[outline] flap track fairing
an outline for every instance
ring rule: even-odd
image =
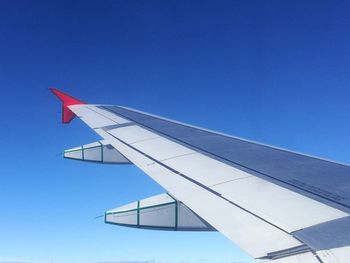
[[[145,229],[160,230],[183,231],[217,231],[215,229],[182,203],[168,194],[161,194],[155,196],[134,202],[129,204],[106,212],[105,215],[105,223],[113,224],[130,227]]]
[[[103,141],[99,141],[84,145],[67,150],[64,151],[64,158],[85,161],[101,163],[112,164],[131,164],[131,162],[118,151],[113,147],[109,144],[107,144]]]

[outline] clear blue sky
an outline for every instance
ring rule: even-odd
[[[60,125],[60,106],[47,87],[54,86],[88,102],[124,105],[204,127],[306,153],[350,163],[350,15],[350,1],[186,1],[176,0],[144,1],[25,1],[1,0],[0,5],[0,83],[1,93],[0,114],[1,118],[0,229],[0,262],[81,263],[136,261],[207,263],[252,262],[245,254],[218,233],[184,233],[144,231],[103,224],[103,219],[93,219],[109,209],[162,192],[162,188],[133,166],[105,166],[65,160],[59,155],[64,149],[95,141],[99,138],[77,119],[70,125]]]

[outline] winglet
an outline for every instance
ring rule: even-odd
[[[50,88],[51,92],[56,96],[58,97],[58,98],[62,103],[62,123],[69,123],[75,116],[75,115],[68,107],[68,106],[82,104],[86,104],[86,103],[77,99],[54,88]]]

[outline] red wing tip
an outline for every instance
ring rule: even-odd
[[[49,88],[52,93],[61,100],[64,106],[67,106],[81,104],[86,104],[86,102],[84,102],[73,97],[72,96],[65,93],[55,88],[51,87],[52,88]]]
[[[65,123],[69,123],[75,116],[75,114],[67,107],[73,105],[86,104],[86,103],[71,96],[55,88],[49,88],[52,93],[62,102],[62,122]]]

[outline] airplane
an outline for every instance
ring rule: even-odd
[[[76,115],[100,136],[101,140],[64,151],[65,158],[104,164],[134,164],[168,192],[141,200],[105,212],[105,223],[144,229],[179,231],[219,231],[258,262],[289,263],[350,263],[350,166],[343,164],[243,139],[150,114],[123,106],[88,104],[56,89],[50,88],[62,103],[62,123],[69,123]]]

